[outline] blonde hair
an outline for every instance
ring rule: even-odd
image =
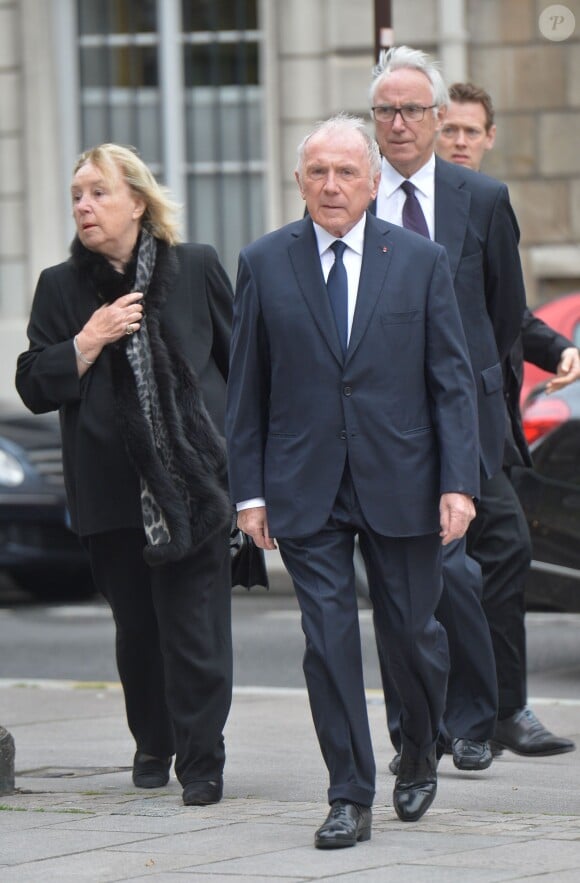
[[[142,219],[142,224],[154,236],[172,246],[180,241],[177,216],[181,207],[169,198],[169,191],[159,184],[147,166],[132,148],[112,143],[104,143],[84,151],[78,158],[73,171],[73,175],[77,173],[81,167],[88,163],[95,165],[106,176],[112,165],[116,166],[120,171],[129,188],[145,202],[146,207]]]

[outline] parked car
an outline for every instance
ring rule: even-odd
[[[533,542],[533,561],[526,585],[526,597],[529,606],[580,613],[580,381],[547,396],[539,386],[531,393],[523,410],[523,424],[534,462],[534,469],[517,469],[512,476],[525,513]]]
[[[18,585],[37,596],[50,597],[86,597],[94,592],[87,556],[77,537],[70,529],[64,489],[59,421],[56,414],[34,415],[16,406],[6,405],[0,407],[0,571],[9,574]]]
[[[533,311],[535,315],[555,330],[574,342],[576,346],[580,347],[580,292],[558,297],[540,306]],[[524,374],[520,400],[523,405],[531,391],[541,383],[545,382],[551,375],[534,365],[526,362],[524,368]]]

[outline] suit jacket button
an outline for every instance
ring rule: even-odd
[[[352,394],[352,388],[349,386],[345,386],[343,390],[344,395],[347,396],[351,396]]]
[[[347,438],[347,434],[346,430],[342,430],[340,433],[340,439],[342,440],[346,440]]]

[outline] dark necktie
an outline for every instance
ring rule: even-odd
[[[342,240],[336,240],[330,245],[335,255],[335,260],[330,270],[327,280],[327,287],[330,301],[333,311],[343,353],[345,356],[347,348],[348,324],[348,286],[347,275],[343,260],[343,255],[346,245]]]
[[[406,195],[406,200],[403,207],[402,216],[403,226],[428,238],[430,238],[428,227],[420,204],[415,194],[415,186],[410,181],[406,180],[400,185]]]

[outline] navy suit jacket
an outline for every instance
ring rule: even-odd
[[[507,417],[504,399],[504,366],[512,346],[520,333],[525,306],[525,290],[518,248],[519,228],[511,206],[506,185],[479,172],[475,172],[436,157],[435,174],[435,241],[443,245],[447,253],[457,301],[468,346],[477,389],[480,433],[480,452],[483,475],[490,477],[502,468]]]
[[[267,235],[241,251],[238,271],[226,413],[231,495],[234,501],[265,497],[271,536],[290,538],[314,534],[326,523],[338,491],[347,458],[364,516],[374,531],[387,536],[412,536],[439,531],[439,497],[445,491],[478,495],[477,421],[474,382],[444,249],[418,235],[367,215],[363,258],[355,313],[347,354],[344,362],[321,267],[313,225],[309,216]]]

